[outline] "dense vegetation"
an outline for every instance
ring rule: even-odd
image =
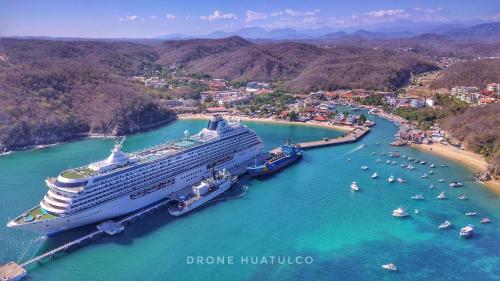
[[[142,130],[156,124],[165,123],[175,116],[151,96],[146,93],[143,86],[134,83],[124,77],[140,72],[140,68],[156,59],[155,55],[145,47],[130,43],[65,42],[1,39],[0,44],[0,53],[4,59],[0,65],[0,140],[0,150],[17,148],[29,145],[46,144],[88,133],[121,134]]]
[[[487,83],[496,82],[500,81],[500,59],[482,59],[480,60],[463,62],[457,63],[443,70],[437,78],[431,85],[432,88],[451,88],[457,85],[466,86],[475,86],[483,89]]]
[[[460,113],[448,116],[439,123],[455,137],[464,143],[466,147],[476,152],[481,154],[491,161],[491,170],[495,175],[500,175],[500,104],[493,104],[488,106],[478,107],[471,107]]]

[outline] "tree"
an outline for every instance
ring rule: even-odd
[[[361,114],[358,121],[359,124],[363,124],[367,121],[367,117],[363,114]]]

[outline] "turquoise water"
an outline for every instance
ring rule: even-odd
[[[166,211],[159,212],[129,226],[120,236],[104,238],[29,270],[30,280],[303,280],[500,280],[500,198],[471,180],[472,172],[453,163],[446,168],[436,168],[428,180],[419,177],[430,168],[416,163],[414,172],[384,163],[388,159],[400,162],[405,159],[370,154],[395,150],[388,145],[397,129],[391,122],[376,118],[377,125],[363,140],[357,143],[306,151],[304,160],[267,179],[240,179],[249,189],[244,197],[215,203],[180,218],[171,218]],[[0,216],[5,222],[26,209],[37,204],[46,191],[43,180],[65,168],[78,166],[107,156],[114,140],[86,139],[38,150],[17,152],[0,157],[0,190],[3,196],[0,206]],[[23,260],[93,229],[86,227],[49,238],[0,226],[0,263]],[[295,141],[306,141],[341,134],[327,129],[302,126],[247,123],[262,137],[268,149],[278,146],[288,135]],[[194,132],[205,125],[205,121],[179,121],[157,130],[128,137],[123,150],[133,150],[159,143],[181,135],[185,129]],[[312,257],[312,264],[251,264],[250,257],[273,256]],[[187,257],[233,257],[233,264],[187,264]],[[445,160],[407,148],[397,148],[401,153],[439,164]],[[458,238],[459,228],[469,223],[476,225],[476,233],[472,240]],[[391,211],[400,205],[407,206],[411,216],[406,219],[392,218]],[[437,183],[439,178],[464,181],[465,187],[451,190],[445,183]],[[388,185],[386,178],[391,174],[406,179],[409,183]],[[395,262],[401,270],[395,273],[383,271],[380,265]],[[451,229],[438,231],[437,226],[447,218],[455,225]],[[362,191],[353,194],[349,187],[352,181],[357,181]],[[450,199],[441,201],[434,198],[441,190],[445,190]],[[413,201],[408,197],[420,192],[427,198],[423,201]],[[493,222],[488,225],[479,225],[479,218],[489,216]],[[472,198],[468,201],[458,201],[456,195],[466,193]],[[477,217],[467,217],[463,214],[469,211],[479,212]],[[372,180],[370,176],[376,170],[380,179]],[[369,166],[368,172],[360,169],[364,163]],[[241,263],[241,257],[248,257],[248,263]],[[436,187],[432,191],[428,187],[432,182]],[[228,195],[239,194],[237,188]],[[417,207],[421,214],[412,213]],[[380,157],[383,163],[374,163]]]

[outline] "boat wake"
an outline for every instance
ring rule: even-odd
[[[35,248],[31,253],[32,256],[39,252],[43,245],[46,240],[47,236],[41,236],[34,239],[35,240],[30,240],[26,246],[24,250],[19,257],[17,261],[18,265],[30,251],[30,249],[34,247]]]
[[[346,156],[355,152],[365,147],[366,146],[362,144],[348,152],[340,156],[342,157]]]

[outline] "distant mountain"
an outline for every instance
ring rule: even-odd
[[[259,27],[247,27],[232,32],[220,31],[216,31],[209,34],[196,36],[191,36],[180,34],[172,34],[159,37],[159,39],[167,39],[174,40],[194,38],[200,38],[217,39],[234,36],[250,39],[279,40],[326,40],[345,39],[348,37],[355,39],[364,39],[368,40],[381,39],[407,38],[430,33],[448,36],[453,39],[466,40],[497,41],[500,36],[500,30],[499,23],[489,23],[473,24],[482,21],[444,23],[426,22],[419,22],[408,20],[398,20],[392,22],[376,24],[368,27],[350,27],[343,30],[338,30],[328,27],[322,27],[315,29],[308,29],[298,30],[290,28],[286,28],[269,30]]]
[[[492,41],[500,41],[500,22],[496,22],[492,23],[486,23],[464,28],[451,30],[443,33],[453,39],[458,40],[469,40]]]

